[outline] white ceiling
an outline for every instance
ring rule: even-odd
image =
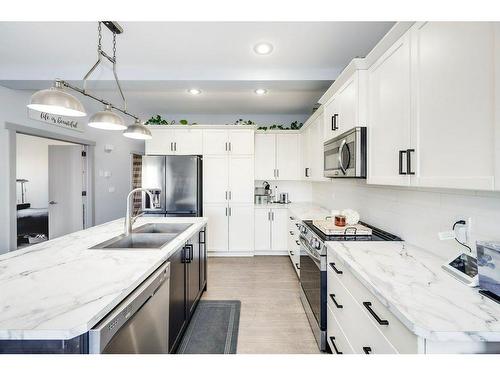
[[[216,22],[177,23],[171,22],[123,22],[124,33],[118,36],[118,74],[123,86],[130,110],[140,113],[307,113],[324,91],[353,57],[366,55],[394,23],[388,22],[244,22],[238,23]],[[48,86],[55,77],[78,83],[96,59],[97,23],[81,22],[68,23],[0,22],[0,84],[10,88],[32,90]],[[104,82],[90,82],[89,87],[101,96],[119,99],[113,90],[112,73],[108,66],[95,72],[92,78]],[[274,44],[273,54],[266,56],[255,55],[252,47],[261,40]],[[110,51],[110,35],[104,26],[104,50]],[[192,87],[201,88],[203,95],[195,96],[187,94],[186,90]],[[259,87],[267,88],[269,93],[261,98],[252,91]]]

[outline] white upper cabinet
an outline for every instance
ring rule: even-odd
[[[367,76],[366,71],[357,70],[351,76],[324,106],[324,141],[331,139],[356,126],[366,126],[366,88]]]
[[[254,199],[254,160],[253,156],[234,156],[229,159],[229,168],[228,201],[236,203],[253,203]]]
[[[409,35],[405,34],[371,66],[368,72],[368,125],[367,129],[368,135],[368,183],[387,185],[408,185],[410,181],[408,174],[403,174],[407,169],[406,150],[410,148],[410,44]]]
[[[276,147],[275,134],[269,134],[255,133],[255,180],[271,180],[275,178],[275,163]]]
[[[324,160],[323,137],[323,124],[324,116],[318,116],[314,122],[309,126],[310,130],[309,139],[309,149],[310,171],[310,179],[314,181],[324,181],[329,180],[323,176],[324,168]]]
[[[254,130],[242,129],[237,129],[228,131],[229,149],[229,153],[232,155],[254,155]]]
[[[254,131],[251,129],[236,129],[232,130],[220,129],[205,129],[203,137],[203,155],[254,155]]]
[[[255,180],[298,180],[301,178],[300,171],[300,154],[299,150],[300,144],[300,136],[298,133],[288,134],[278,134],[274,133],[268,134],[257,133],[255,136]]]
[[[412,89],[414,108],[414,124],[411,135],[411,148],[415,150],[411,163],[415,174],[412,178],[412,184],[416,186],[490,190],[494,188],[495,154],[494,146],[495,116],[494,110],[495,100],[494,81],[496,68],[500,62],[495,62],[494,46],[500,44],[500,40],[495,40],[494,24],[486,22],[427,22],[415,24],[411,29],[412,63]]]
[[[201,155],[203,151],[202,137],[203,131],[200,129],[151,129],[152,139],[145,141],[145,151],[147,155]]]
[[[297,180],[301,178],[299,170],[300,166],[300,152],[299,154],[300,141],[299,134],[276,134],[276,178],[282,180]]]
[[[300,134],[300,160],[301,158],[300,167],[300,173],[303,180],[311,180],[311,175],[310,144],[310,140],[311,126],[307,126]]]
[[[152,139],[146,140],[145,143],[145,151],[146,155],[174,155],[173,144],[175,141],[175,134],[173,129],[150,129],[152,135]]]
[[[174,131],[175,135],[174,154],[179,155],[201,155],[203,151],[203,130],[199,129],[176,129]]]

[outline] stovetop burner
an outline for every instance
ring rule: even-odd
[[[371,229],[372,229],[372,235],[327,235],[322,232],[319,228],[314,225],[312,220],[304,220],[303,222],[308,228],[314,232],[316,236],[323,241],[403,241],[400,237],[394,235],[372,226],[366,223],[360,221],[359,223]]]

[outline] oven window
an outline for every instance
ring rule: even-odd
[[[338,167],[338,156],[339,148],[337,147],[335,148],[324,152],[324,164],[325,170],[330,170],[337,169]]]
[[[321,299],[321,272],[317,264],[306,254],[300,254],[300,283],[318,324],[320,321]]]

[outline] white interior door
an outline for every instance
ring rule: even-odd
[[[229,199],[231,202],[242,203],[252,203],[254,200],[254,160],[253,156],[231,156],[229,159]]]
[[[223,203],[228,201],[228,156],[218,156],[213,155],[203,157],[203,199],[205,203]]]
[[[279,180],[296,180],[300,178],[299,169],[300,162],[299,159],[300,155],[299,150],[299,134],[276,134],[276,162],[277,176]]]
[[[53,239],[57,237],[83,229],[83,207],[82,196],[83,176],[82,153],[82,147],[75,145],[49,145],[48,150],[48,176],[49,200],[48,205],[49,227],[49,239]]]
[[[245,204],[241,205],[235,204],[229,205],[229,252],[254,252],[254,209],[253,204]]]

